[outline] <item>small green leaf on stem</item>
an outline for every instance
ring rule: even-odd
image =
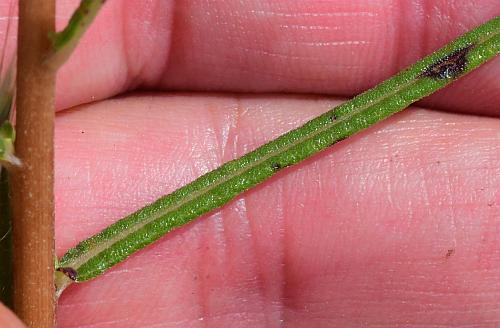
[[[0,164],[4,165],[8,167],[17,166],[21,166],[21,161],[15,156],[14,151],[15,131],[12,125],[9,121],[5,121],[0,127]]]
[[[71,249],[60,259],[56,288],[58,296],[65,287],[74,282],[82,282],[96,277],[134,253],[155,241],[168,232],[183,225],[200,216],[222,206],[240,194],[271,177],[282,169],[295,164],[376,123],[404,109],[414,102],[433,93],[486,62],[500,52],[500,15],[459,38],[386,81],[291,131],[237,159],[230,161],[181,188],[109,226],[101,232],[79,243],[76,247]]]
[[[62,31],[50,34],[49,37],[52,41],[53,47],[52,51],[46,61],[48,65],[56,69],[62,65],[69,57],[77,45],[82,36],[91,24],[106,0],[82,0],[79,6],[73,14],[67,26]]]

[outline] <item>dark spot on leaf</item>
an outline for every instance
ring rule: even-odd
[[[275,171],[278,171],[291,165],[288,164],[284,164],[276,162],[271,164],[271,168]]]
[[[330,118],[329,116],[331,122],[335,122],[333,121],[337,120],[337,116],[334,111],[333,111],[330,116]]]
[[[467,65],[467,55],[473,46],[474,45],[470,45],[463,48],[459,49],[444,57],[428,67],[424,71],[419,77],[428,77],[437,80],[441,80],[445,79],[456,78],[462,74],[465,69]]]
[[[448,249],[446,254],[445,257],[448,258],[450,257],[454,254],[455,250],[456,249]]]
[[[71,279],[71,280],[76,281],[78,275],[76,271],[76,270],[72,269],[74,268],[68,267],[61,267],[56,269],[61,272]]]

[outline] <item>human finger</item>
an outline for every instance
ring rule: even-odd
[[[395,326],[402,322],[412,325],[493,325],[500,322],[498,265],[500,258],[497,186],[499,182],[498,120],[433,112],[420,109],[405,112],[333,147],[311,160],[283,171],[270,181],[239,197],[229,205],[169,235],[94,281],[70,287],[61,298],[58,317],[61,327],[98,324],[113,327],[160,325],[254,326],[286,324],[301,326],[357,326],[364,325]],[[148,95],[116,99],[58,114],[56,129],[56,244],[59,253],[124,215],[229,160],[300,124],[335,104],[333,100],[295,97],[243,97],[183,94],[158,96]]]

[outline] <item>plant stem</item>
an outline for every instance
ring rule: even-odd
[[[23,164],[22,168],[12,171],[13,243],[14,261],[13,265],[14,275],[14,309],[18,316],[30,327],[44,328],[54,326],[54,218],[53,195],[53,148],[55,71],[43,63],[51,47],[51,43],[47,35],[55,29],[55,0],[24,0],[19,2],[19,13],[17,83],[17,112],[16,120],[17,136],[16,145],[17,153]]]
[[[166,233],[186,223],[227,203],[239,194],[264,181],[282,169],[295,164],[372,125],[405,108],[416,101],[447,85],[495,56],[500,50],[500,16],[468,33],[386,81],[366,92],[245,155],[238,159],[228,162],[217,169],[204,175],[187,185],[109,226],[101,232],[80,243],[61,258],[56,275],[56,285],[58,294],[68,285],[74,281],[79,282],[94,278],[132,254],[158,239]]]

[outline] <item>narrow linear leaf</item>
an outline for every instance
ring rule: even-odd
[[[78,8],[76,9],[66,27],[62,31],[50,34],[49,37],[51,39],[53,46],[52,52],[48,57],[46,62],[50,66],[56,69],[60,67],[70,56],[85,32],[91,24],[106,0],[82,0]]]
[[[58,295],[68,285],[73,282],[82,282],[96,277],[132,254],[155,241],[171,230],[187,223],[192,220],[225,204],[241,193],[264,181],[286,167],[293,165],[376,123],[401,110],[420,99],[447,85],[492,58],[500,52],[500,15],[481,26],[457,39],[448,45],[372,89],[333,109],[245,155],[229,162],[197,179],[183,187],[109,226],[101,232],[80,243],[74,248],[70,249],[60,260],[56,280]]]

